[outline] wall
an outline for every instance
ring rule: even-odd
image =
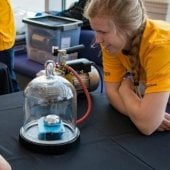
[[[62,3],[65,3],[65,8],[67,8],[74,2],[78,0],[11,0],[11,3],[14,10],[16,25],[16,30],[18,34],[19,34],[25,31],[24,25],[22,21],[22,18],[25,17],[34,17],[35,15],[35,13],[47,11],[61,11],[62,9]]]
[[[14,8],[20,8],[27,11],[38,12],[46,11],[45,10],[45,1],[49,3],[49,9],[52,10],[56,10],[61,11],[62,7],[62,1],[65,1],[66,7],[67,8],[74,2],[78,0],[11,0],[11,3]]]
[[[37,12],[44,11],[45,7],[45,3],[44,0],[11,0],[11,3],[14,8],[19,8],[23,10],[34,12]]]
[[[170,0],[144,0],[145,5],[147,13],[150,18],[155,19],[170,21]]]

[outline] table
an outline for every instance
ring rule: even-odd
[[[0,152],[9,162],[14,170],[128,170],[149,170],[153,169],[162,170],[170,170],[170,132],[157,132],[150,136],[142,135],[128,118],[120,114],[112,107],[108,103],[105,95],[100,93],[95,92],[91,93],[92,101],[93,105],[92,112],[88,120],[81,125],[79,127],[81,133],[80,142],[76,148],[69,150],[65,153],[60,155],[52,155],[36,153],[26,149],[18,142],[19,136],[19,131],[23,124],[24,113],[23,108],[24,99],[23,92],[14,93],[0,96],[0,117],[1,115],[0,123]],[[86,99],[82,95],[78,97],[78,115],[82,114],[86,109]]]

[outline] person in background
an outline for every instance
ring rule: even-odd
[[[129,117],[139,130],[139,131],[145,135],[150,135],[156,131],[165,131],[170,130],[170,115],[166,110],[167,105],[170,94],[170,23],[158,20],[153,20],[147,17],[145,8],[142,0],[89,0],[85,8],[84,15],[89,21],[92,28],[96,33],[96,43],[101,45],[102,51],[105,87],[107,97],[111,105],[123,114]]]
[[[14,50],[13,48],[15,41],[16,34],[15,27],[13,12],[11,5],[9,0],[1,0],[0,3],[0,62],[1,62],[7,65],[9,73],[9,77],[10,77],[12,83],[11,92],[14,92],[19,91],[19,86],[16,80],[16,76],[14,70]]]
[[[11,167],[9,163],[0,155],[0,170],[11,170]]]
[[[67,18],[72,18],[80,20],[82,20],[83,24],[81,28],[84,30],[91,30],[91,28],[89,22],[83,15],[84,8],[87,1],[88,0],[80,0],[78,1],[73,3],[69,8],[58,13],[57,14],[58,16],[69,17]]]

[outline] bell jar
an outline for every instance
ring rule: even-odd
[[[55,63],[51,60],[46,62],[45,66],[45,70],[46,74],[35,78],[28,84],[24,91],[25,100],[24,105],[24,111],[25,117],[23,125],[20,130],[19,140],[23,144],[30,149],[40,152],[58,153],[63,152],[67,148],[78,141],[80,134],[80,132],[76,125],[77,115],[77,96],[76,91],[74,87],[68,80],[63,77],[59,75],[54,74],[55,67]]]

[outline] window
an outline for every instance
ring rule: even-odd
[[[74,2],[79,1],[77,0],[22,0],[24,1],[18,0],[11,0],[11,3],[14,8],[19,8],[26,11],[33,12],[39,12],[50,11],[48,10],[53,11],[61,11],[61,10],[69,8],[70,5]]]

